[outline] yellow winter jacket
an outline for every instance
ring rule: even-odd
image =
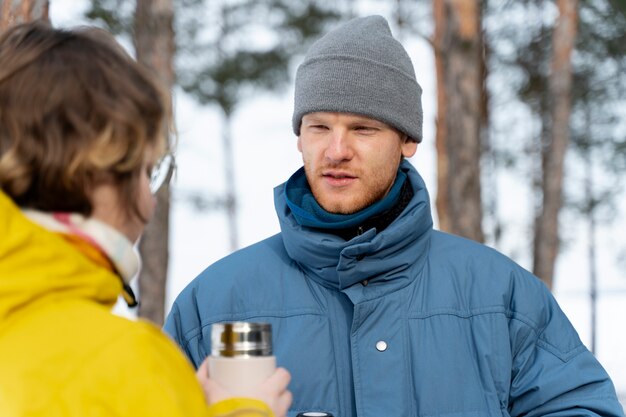
[[[142,416],[271,416],[270,410],[260,401],[244,399],[228,400],[208,408],[191,366],[173,343],[156,327],[144,321],[132,321],[109,313],[122,290],[121,279],[107,269],[94,263],[59,235],[50,232],[29,221],[6,195],[0,191],[0,415],[4,417],[25,416],[79,416],[83,417]]]

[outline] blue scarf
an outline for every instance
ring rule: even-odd
[[[388,210],[396,204],[400,196],[402,187],[408,176],[399,168],[394,183],[388,194],[381,200],[355,213],[349,214],[339,214],[331,213],[322,208],[315,199],[310,189],[303,166],[291,176],[285,185],[286,202],[299,225],[324,229],[344,229],[358,226],[370,218]]]

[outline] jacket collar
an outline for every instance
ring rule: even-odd
[[[28,209],[21,211],[28,219],[49,231],[57,233],[95,263],[112,271],[119,276],[122,281],[123,287],[122,295],[129,307],[138,307],[138,301],[130,285],[131,280],[139,270],[139,256],[132,243],[121,233],[112,227],[98,220],[75,213],[51,213]]]
[[[414,167],[407,161],[403,161],[400,167],[407,175],[413,189],[413,197],[404,210],[388,227],[379,233],[374,228],[348,241],[333,234],[298,224],[285,201],[285,184],[275,188],[275,205],[279,220],[284,244],[288,254],[306,273],[310,277],[322,285],[340,290],[348,289],[358,283],[368,283],[371,295],[393,291],[409,284],[418,274],[424,266],[432,227],[429,197],[423,180]]]
[[[56,301],[68,299],[88,299],[109,307],[114,305],[122,291],[122,283],[118,276],[109,270],[95,263],[58,234],[47,230],[29,220],[9,198],[0,190],[0,322],[21,309],[35,302]]]

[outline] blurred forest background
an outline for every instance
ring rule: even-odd
[[[426,147],[428,162],[414,162],[429,184],[437,228],[489,244],[508,255],[540,277],[551,290],[563,285],[559,280],[579,280],[584,291],[585,330],[577,327],[588,347],[598,354],[598,304],[603,297],[617,296],[626,301],[626,258],[624,177],[626,167],[626,4],[624,0],[85,0],[0,0],[0,30],[29,19],[50,19],[52,7],[59,16],[70,16],[62,24],[93,24],[111,30],[138,60],[153,69],[171,92],[180,136],[171,138],[172,148],[191,157],[179,159],[180,179],[158,194],[158,211],[139,246],[144,261],[138,284],[142,303],[137,314],[160,325],[174,297],[201,269],[170,278],[180,283],[175,287],[167,283],[171,253],[184,244],[173,238],[172,213],[178,211],[193,231],[185,236],[187,255],[195,253],[196,263],[205,266],[229,252],[279,230],[269,209],[244,210],[257,195],[246,197],[245,188],[265,194],[256,201],[271,202],[271,187],[285,180],[300,164],[289,122],[293,76],[310,43],[341,21],[368,14],[381,14],[389,19],[394,35],[407,46],[424,90],[425,132],[418,154]],[[623,349],[620,358],[603,362],[622,391],[626,391],[625,364]],[[206,144],[195,147],[187,143],[189,114],[196,114]],[[626,310],[606,312],[607,332],[626,334],[621,318]],[[578,248],[572,271],[558,274],[559,262],[573,246]],[[609,271],[617,280],[613,290],[599,284]],[[204,245],[205,239],[223,241],[218,252]],[[208,213],[219,221],[206,229],[201,217]],[[251,157],[243,159],[243,140]],[[278,132],[277,138],[267,139],[268,132]],[[616,339],[623,346],[626,336]],[[571,305],[582,306],[580,299]]]

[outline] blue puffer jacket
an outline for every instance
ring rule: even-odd
[[[291,371],[294,400],[289,417],[303,411],[327,411],[338,417],[437,416],[624,416],[608,374],[580,341],[574,329],[544,285],[538,279],[496,251],[470,241],[433,230],[428,196],[422,178],[406,160],[402,166],[414,188],[414,197],[400,216],[380,234],[373,229],[347,242],[333,235],[297,225],[286,204],[284,185],[275,189],[275,204],[283,232],[235,253],[211,265],[179,295],[164,326],[197,367],[210,351],[210,328],[212,323],[237,320],[269,322],[273,325],[275,352],[279,364]]]

